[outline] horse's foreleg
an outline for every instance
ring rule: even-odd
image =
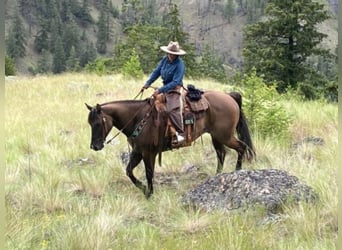
[[[139,164],[142,159],[142,153],[132,152],[130,156],[130,159],[126,169],[126,175],[130,178],[134,185],[140,189],[144,192],[145,192],[146,186],[142,184],[142,182],[135,177],[133,173],[133,169]]]
[[[145,195],[147,199],[153,194],[153,180],[154,174],[155,160],[156,154],[149,152],[143,155],[143,159],[145,167],[146,176],[147,182],[147,188],[145,191]]]
[[[219,142],[213,138],[212,137],[212,142],[214,147],[216,151],[217,157],[218,162],[217,167],[216,173],[218,174],[222,172],[225,158],[226,154],[226,151],[223,144]]]

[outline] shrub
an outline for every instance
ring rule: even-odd
[[[270,138],[285,139],[289,138],[289,129],[290,117],[283,106],[277,101],[281,98],[277,91],[275,84],[267,85],[262,76],[257,76],[254,68],[249,75],[244,75],[243,80],[244,91],[243,95],[244,99],[243,103],[243,107],[252,132],[256,133],[263,138],[270,137]]]
[[[97,58],[97,59],[93,61],[88,63],[85,68],[86,71],[89,72],[95,73],[99,75],[103,75],[107,73],[113,72],[113,59],[107,58]]]
[[[10,57],[6,55],[5,58],[5,74],[6,76],[10,75],[14,75],[16,74],[16,70],[14,61]]]
[[[143,71],[140,64],[139,57],[136,52],[135,49],[132,49],[132,52],[129,60],[125,62],[125,63],[122,69],[122,73],[124,77],[131,77],[135,79],[138,79],[143,77]]]

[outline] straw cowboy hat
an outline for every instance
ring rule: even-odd
[[[160,49],[165,52],[170,54],[177,55],[184,55],[187,53],[184,50],[180,49],[180,47],[178,43],[178,42],[169,41],[171,42],[167,45],[169,46],[161,46]]]

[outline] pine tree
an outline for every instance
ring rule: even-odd
[[[311,71],[305,63],[309,55],[321,55],[326,54],[326,50],[321,49],[317,47],[326,35],[317,31],[317,24],[326,20],[329,16],[323,5],[309,0],[269,0],[266,9],[267,18],[266,21],[261,21],[252,25],[248,25],[244,33],[245,37],[243,54],[244,58],[245,70],[250,71],[254,66],[259,74],[264,74],[266,80],[271,81],[277,80],[278,84],[278,91],[283,92],[288,87],[296,87],[296,84],[304,80],[306,73]]]
[[[46,73],[51,72],[51,53],[50,55],[49,51],[43,49],[41,52],[41,57],[38,59],[36,73]]]
[[[137,54],[135,49],[132,49],[132,52],[129,60],[126,62],[125,63],[122,69],[122,73],[124,76],[124,77],[128,78],[132,77],[133,78],[138,79],[143,77],[143,72],[140,63],[138,54]]]
[[[53,73],[60,73],[64,71],[65,71],[65,61],[66,59],[63,46],[62,40],[60,36],[58,36],[56,41],[55,44],[54,52],[53,57],[53,62],[52,69]]]
[[[68,20],[64,25],[62,40],[64,45],[65,55],[68,58],[70,55],[71,47],[78,48],[79,42],[80,42],[79,29],[75,21],[73,16],[71,15],[68,19]]]
[[[223,10],[223,17],[227,19],[229,23],[230,23],[233,16],[234,16],[235,10],[234,1],[232,0],[227,0],[226,3],[225,2],[222,12]]]
[[[49,39],[48,24],[46,20],[41,20],[40,23],[40,29],[35,36],[34,43],[34,47],[37,52],[40,53],[44,50],[49,50]]]
[[[195,52],[194,45],[188,42],[189,34],[183,31],[183,28],[179,17],[180,15],[178,8],[176,4],[171,4],[169,11],[164,17],[164,25],[166,29],[166,40],[163,41],[163,44],[168,44],[169,41],[177,41],[180,45],[187,53],[186,55],[182,57],[185,63],[186,67],[186,75],[196,77],[198,74],[198,66],[195,59]]]
[[[226,82],[227,78],[223,65],[223,60],[219,56],[215,56],[215,55],[212,50],[211,51],[208,45],[205,48],[203,56],[199,65],[199,70],[200,68],[199,75],[200,77],[209,78],[211,78],[221,82]]]
[[[12,25],[12,27],[10,31],[9,32],[8,38],[6,39],[6,43],[7,55],[13,59],[15,59],[23,57],[26,55],[26,47],[25,49],[26,43],[26,35],[23,23],[20,16],[18,11],[16,11]]]
[[[99,19],[97,23],[98,30],[97,33],[97,40],[96,45],[97,51],[101,54],[105,54],[107,49],[107,45],[106,45],[108,37],[107,29],[106,14],[103,8],[100,13]]]
[[[83,0],[82,2],[82,6],[79,11],[77,15],[76,15],[81,21],[81,23],[83,27],[87,27],[89,23],[90,24],[94,22],[93,21],[92,17],[90,13],[89,0]]]
[[[75,72],[79,71],[80,67],[80,63],[79,59],[77,55],[77,53],[74,46],[71,47],[70,55],[67,61],[66,62],[66,69],[69,71]]]

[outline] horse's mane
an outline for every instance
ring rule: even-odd
[[[101,106],[109,105],[114,104],[133,104],[142,103],[149,102],[151,98],[145,98],[147,99],[139,100],[128,100],[130,99],[122,100],[117,100],[104,103],[101,104]]]

